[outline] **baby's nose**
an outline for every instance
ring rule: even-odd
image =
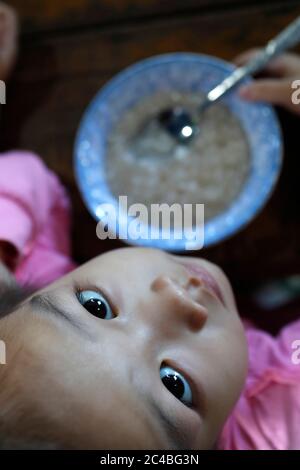
[[[153,282],[150,289],[160,297],[162,309],[160,313],[162,321],[165,321],[174,326],[180,326],[181,330],[183,326],[191,331],[196,332],[202,329],[206,322],[208,314],[207,309],[199,302],[200,296],[199,294],[203,283],[197,278],[191,277],[188,281],[185,286],[182,286],[167,276],[158,276]]]

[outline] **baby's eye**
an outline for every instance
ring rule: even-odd
[[[77,295],[77,297],[82,306],[90,313],[95,316],[102,319],[109,320],[115,317],[110,306],[106,299],[98,292],[87,290],[83,290],[85,291],[80,291]]]
[[[162,365],[160,371],[160,375],[162,382],[169,391],[178,399],[188,406],[192,406],[193,402],[192,391],[190,386],[186,379],[178,372],[171,367]]]

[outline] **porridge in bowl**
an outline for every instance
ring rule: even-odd
[[[249,145],[243,129],[237,117],[223,104],[215,104],[204,112],[200,121],[200,132],[188,146],[179,145],[151,118],[163,110],[178,105],[195,114],[197,103],[201,103],[201,94],[177,93],[172,94],[160,92],[141,101],[123,115],[108,137],[106,167],[108,183],[114,196],[127,195],[129,204],[140,203],[149,206],[155,203],[204,204],[205,212],[205,220],[211,219],[225,210],[240,192],[248,174],[250,158]],[[143,127],[146,121],[150,123]]]

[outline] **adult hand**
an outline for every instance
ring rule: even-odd
[[[272,61],[266,66],[263,72],[265,77],[256,79],[252,83],[240,87],[239,94],[243,99],[251,101],[264,101],[274,105],[278,105],[283,107],[294,113],[300,115],[300,57],[292,53],[285,53]],[[257,49],[251,49],[236,57],[234,61],[238,66],[243,66],[257,54],[261,50]]]

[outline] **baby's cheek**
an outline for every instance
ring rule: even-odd
[[[207,375],[208,399],[210,410],[212,413],[212,421],[217,425],[221,425],[225,420],[238,399],[243,387],[247,370],[247,351],[244,337],[244,333],[239,323],[234,322],[233,325],[228,318],[227,328],[219,330],[211,340],[211,347],[210,354],[207,355],[206,370]]]

